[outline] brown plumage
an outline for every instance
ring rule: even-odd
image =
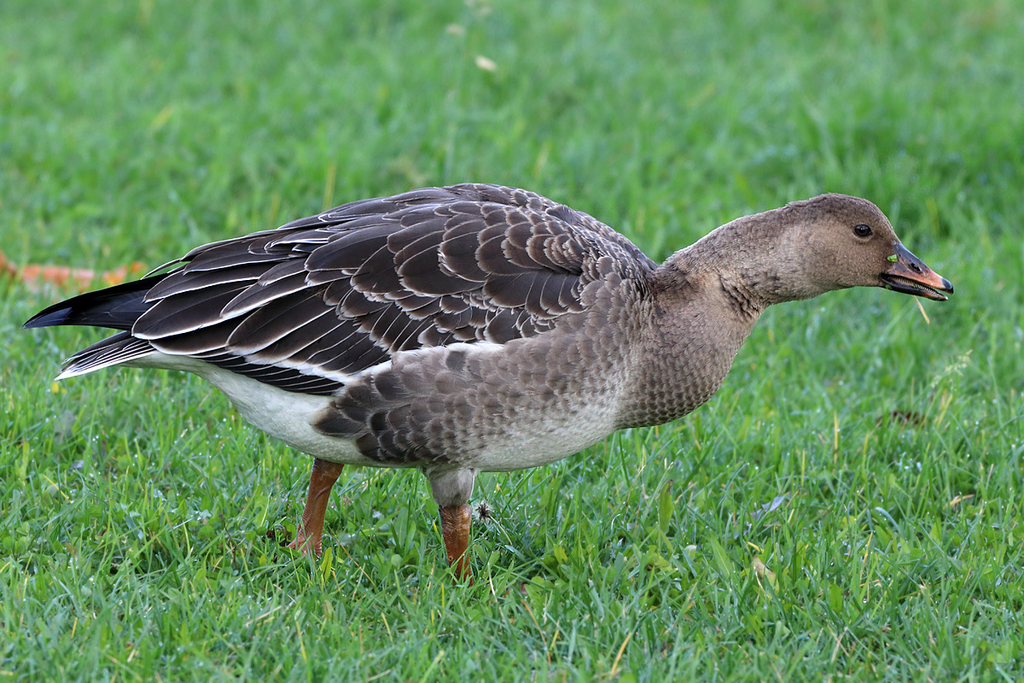
[[[418,468],[426,475],[440,507],[449,560],[464,577],[471,509],[468,505],[476,472],[513,470],[549,463],[575,453],[620,428],[658,424],[678,418],[707,401],[720,386],[740,346],[767,305],[855,286],[879,286],[938,300],[953,288],[903,247],[883,214],[867,200],[841,195],[824,195],[728,223],[658,266],[623,236],[591,217],[527,191],[489,185],[458,185],[354,202],[273,230],[201,246],[142,280],[75,297],[38,313],[25,326],[96,325],[122,331],[72,356],[61,378],[119,364],[190,370],[222,389],[252,424],[316,458],[302,526],[293,546],[319,552],[326,500],[343,464]]]

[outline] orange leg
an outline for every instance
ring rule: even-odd
[[[472,519],[472,507],[466,504],[449,507],[439,507],[443,537],[450,566],[456,566],[456,575],[461,580],[468,579],[471,585],[472,580],[465,555],[469,542],[469,536]]]
[[[301,550],[305,556],[314,553],[319,557],[322,549],[322,533],[325,515],[331,491],[342,470],[344,465],[316,458],[313,463],[308,493],[301,524],[297,530],[295,539],[287,547]]]

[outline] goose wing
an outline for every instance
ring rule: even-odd
[[[353,202],[272,230],[201,246],[169,265],[173,269],[146,291],[146,308],[131,326],[130,335],[167,354],[192,356],[290,391],[331,394],[354,374],[388,360],[394,353],[460,342],[503,343],[553,329],[560,317],[585,311],[602,283],[611,277],[633,280],[641,287],[655,264],[622,235],[587,215],[528,191],[496,186],[475,184],[421,189],[394,196]]]

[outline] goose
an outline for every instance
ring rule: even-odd
[[[24,326],[90,325],[117,331],[71,356],[57,380],[117,365],[190,371],[221,390],[251,425],[313,458],[307,501],[291,547],[309,555],[321,553],[324,519],[331,491],[345,465],[418,469],[426,476],[439,511],[448,563],[458,580],[472,580],[467,558],[472,512],[469,502],[477,473],[539,467],[573,455],[623,428],[658,425],[688,414],[714,396],[761,313],[770,305],[857,286],[878,287],[943,302],[954,288],[903,246],[883,212],[867,199],[828,193],[728,222],[658,265],[621,234],[588,215],[529,191],[487,184],[460,184],[356,201],[268,230],[200,246],[138,280],[82,294],[39,311]]]

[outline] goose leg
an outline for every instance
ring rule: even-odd
[[[469,468],[439,471],[423,470],[430,482],[434,500],[439,506],[442,531],[449,566],[454,567],[458,579],[472,584],[466,553],[469,542],[472,517],[472,507],[466,503],[471,497],[475,481],[476,470]]]
[[[449,566],[456,566],[456,576],[461,580],[468,580],[472,582],[465,553],[468,548],[472,518],[472,507],[467,504],[448,507],[439,506],[443,538],[447,554]]]
[[[304,555],[320,555],[322,550],[322,533],[325,515],[331,491],[343,468],[341,464],[315,458],[313,463],[306,503],[302,516],[301,524],[297,529],[295,538],[287,547],[301,550]]]

